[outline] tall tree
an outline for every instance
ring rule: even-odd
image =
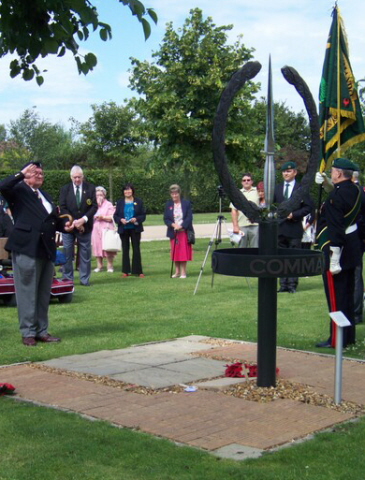
[[[139,121],[134,110],[128,105],[119,106],[114,102],[105,102],[100,105],[92,105],[93,114],[88,121],[79,126],[79,132],[86,147],[88,152],[88,165],[98,166],[98,168],[107,168],[109,171],[109,180],[110,196],[112,199],[112,190],[111,175],[113,167],[126,168],[131,160],[131,156],[136,150],[140,137],[138,130]]]
[[[40,118],[38,114],[35,110],[28,109],[16,120],[10,122],[9,137],[12,147],[8,152],[8,160],[13,158],[12,166],[17,168],[30,159],[40,161],[50,169],[59,169],[68,168],[74,162],[73,158],[79,151],[78,142],[73,139],[72,132],[65,130],[63,126],[57,124],[53,124],[46,120]]]
[[[0,0],[0,57],[14,52],[18,57],[10,62],[10,76],[14,77],[21,73],[24,80],[30,80],[34,78],[40,86],[43,82],[43,77],[35,63],[38,58],[52,54],[62,57],[68,49],[73,54],[79,73],[86,74],[95,67],[98,58],[92,53],[82,55],[79,51],[79,42],[87,40],[90,32],[98,30],[101,40],[106,41],[112,37],[111,26],[99,20],[98,12],[91,0]],[[138,0],[118,0],[123,5],[129,7],[130,11],[142,24],[146,39],[150,34],[150,25],[146,18],[151,18],[156,24],[157,16],[153,9],[147,8]]]
[[[297,113],[293,111],[283,102],[274,102],[274,122],[275,134],[276,162],[284,163],[286,161],[295,160],[301,172],[305,171],[308,157],[308,153],[310,142],[310,131],[307,119],[303,112]],[[257,161],[257,165],[263,167],[265,158],[261,153],[265,138],[266,120],[266,99],[262,98],[255,102],[250,113],[251,123],[252,127],[251,132],[258,148],[256,152]]]
[[[252,51],[243,45],[240,38],[232,45],[227,43],[229,33],[233,26],[217,27],[210,17],[204,19],[202,11],[198,8],[191,10],[182,28],[175,32],[172,22],[168,24],[160,49],[153,54],[154,62],[140,61],[136,57],[132,59],[132,73],[130,79],[131,88],[142,96],[134,100],[135,108],[145,120],[144,127],[146,136],[159,148],[159,161],[165,167],[181,169],[186,173],[186,178],[197,167],[211,166],[211,133],[214,114],[223,88],[233,73],[252,57]],[[240,92],[231,108],[226,138],[228,155],[235,161],[241,158],[250,158],[250,143],[246,140],[250,130],[247,116],[254,93],[258,90],[258,85],[250,82]]]

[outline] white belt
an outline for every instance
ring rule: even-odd
[[[357,225],[356,223],[352,225],[350,225],[350,226],[346,228],[345,233],[345,234],[349,234],[355,232],[357,229]]]

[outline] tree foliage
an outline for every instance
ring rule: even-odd
[[[30,160],[35,160],[40,161],[49,169],[60,169],[67,168],[80,158],[81,145],[74,140],[72,132],[65,130],[63,126],[41,119],[35,110],[28,109],[16,120],[10,122],[9,132],[7,134],[7,146],[4,150],[3,162],[12,166],[12,168],[19,168],[26,162]]]
[[[297,164],[300,172],[304,173],[306,169],[306,165],[310,146],[310,131],[307,119],[303,112],[295,113],[283,102],[274,102],[274,123],[275,135],[276,163],[280,164],[293,159]],[[260,149],[255,155],[258,159],[257,166],[263,167],[265,158],[261,152],[265,137],[266,129],[266,99],[262,98],[255,102],[251,111],[251,116],[252,134],[257,139]]]
[[[172,22],[168,24],[160,49],[153,54],[154,62],[142,61],[132,58],[133,69],[130,79],[131,88],[142,96],[134,101],[135,108],[145,121],[143,125],[144,133],[158,148],[158,162],[164,167],[180,169],[186,172],[192,172],[198,167],[211,166],[211,134],[214,115],[222,90],[234,72],[252,57],[252,51],[243,45],[240,38],[232,45],[227,43],[229,32],[233,26],[217,27],[210,17],[204,19],[201,9],[193,9],[182,28],[175,32]],[[228,152],[233,161],[237,161],[251,151],[254,140],[249,134],[249,121],[248,114],[253,96],[259,85],[249,82],[237,97],[231,109],[226,139]]]
[[[40,57],[51,55],[63,56],[68,49],[74,56],[79,73],[86,74],[96,66],[98,58],[92,53],[88,53],[84,56],[79,53],[79,42],[87,40],[91,31],[99,31],[100,40],[106,41],[112,37],[111,27],[106,23],[99,21],[98,11],[90,0],[0,0],[0,57],[15,53],[18,57],[10,62],[10,76],[15,77],[21,73],[24,80],[30,80],[35,77],[39,86],[44,82],[43,77],[35,62]],[[157,16],[153,9],[147,8],[138,0],[119,0],[122,5],[127,6],[142,24],[146,40],[150,34],[151,29],[146,17],[151,18],[156,24]]]
[[[100,105],[92,105],[93,114],[88,121],[79,125],[78,131],[86,148],[88,155],[88,167],[93,166],[97,168],[103,167],[111,171],[112,168],[117,167],[123,169],[127,168],[141,140],[140,134],[138,129],[139,121],[134,110],[128,105],[119,106],[114,102],[105,102]],[[112,190],[111,182],[108,187]]]

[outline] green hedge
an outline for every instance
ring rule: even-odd
[[[219,180],[212,164],[211,171],[205,174],[195,173],[190,180],[189,192],[185,192],[186,179],[182,174],[176,175],[169,172],[152,175],[144,172],[140,173],[123,173],[117,170],[112,172],[113,204],[121,197],[122,186],[127,182],[131,182],[135,188],[135,195],[143,200],[148,213],[162,214],[165,202],[170,198],[168,189],[171,184],[178,183],[183,189],[184,197],[189,199],[192,203],[193,213],[219,212],[219,202],[217,191]],[[69,171],[59,170],[49,171],[45,170],[44,188],[58,204],[59,193],[62,186],[70,181]],[[85,179],[96,186],[100,185],[107,189],[109,199],[109,172],[105,170],[84,170]],[[242,172],[235,167],[231,167],[231,175],[237,180],[237,185],[241,188],[240,180]],[[257,170],[252,173],[254,185],[263,179],[263,170]],[[222,202],[222,211],[229,211],[229,199],[225,196]],[[13,172],[0,171],[0,179]],[[310,192],[315,199],[317,189],[314,185]],[[277,172],[276,182],[281,182],[281,173]]]

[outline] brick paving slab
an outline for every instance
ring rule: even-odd
[[[286,444],[315,432],[353,418],[352,413],[343,413],[330,409],[287,399],[282,399],[264,403],[259,403],[225,395],[219,391],[219,381],[225,384],[230,380],[225,378],[196,384],[199,389],[193,393],[160,392],[152,395],[145,395],[80,378],[34,368],[24,364],[1,368],[1,381],[13,384],[16,388],[17,397],[101,419],[128,428],[133,428],[177,442],[218,453],[222,450],[222,457],[233,451],[231,458],[242,459],[251,454],[255,457],[262,451]],[[180,383],[183,374],[189,376],[189,364],[192,371],[198,365],[208,367],[201,374],[216,373],[216,366],[222,375],[226,359],[256,362],[256,344],[245,342],[234,342],[220,346],[212,343],[198,343],[208,337],[191,336],[171,341],[142,345],[123,350],[96,352],[91,354],[71,356],[44,362],[47,366],[60,367],[69,370],[89,366],[91,373],[107,367],[113,371],[113,362],[119,365],[126,361],[132,364],[136,357],[151,358],[152,364],[163,355],[165,358],[164,368],[143,365],[142,370],[129,371],[131,383],[138,384],[138,374],[143,379],[142,372],[149,374],[153,370],[160,370],[157,374],[167,377],[169,382]],[[333,395],[334,357],[277,348],[277,363],[280,369],[280,377],[295,382],[309,385],[319,393]],[[365,401],[365,362],[343,359],[343,398],[361,404]],[[177,353],[183,353],[185,360],[177,361]],[[202,389],[204,383],[214,390]],[[119,376],[111,374],[110,379]],[[237,378],[230,381],[235,384]]]
[[[134,428],[178,442],[212,451],[232,444],[236,444],[262,450],[272,448],[351,418],[351,414],[345,414],[321,407],[312,406],[290,400],[278,400],[264,404],[240,399],[209,391],[199,390],[194,393],[171,393],[167,392],[148,396],[126,391],[80,379],[36,369],[23,365],[4,367],[1,372],[3,381],[15,384],[18,397],[102,419],[125,427]]]
[[[279,367],[279,377],[293,382],[311,386],[319,393],[333,396],[334,390],[334,379],[335,357],[331,355],[319,355],[311,353],[290,350],[278,347],[277,350],[277,367]],[[365,362],[360,360],[354,360],[343,358],[342,375],[342,399],[346,401],[351,401],[360,404],[364,404],[365,398]],[[215,348],[207,351],[203,350],[199,353],[205,356],[210,356],[216,358],[229,358],[243,362],[257,362],[257,347],[255,343],[246,342],[238,343]]]

